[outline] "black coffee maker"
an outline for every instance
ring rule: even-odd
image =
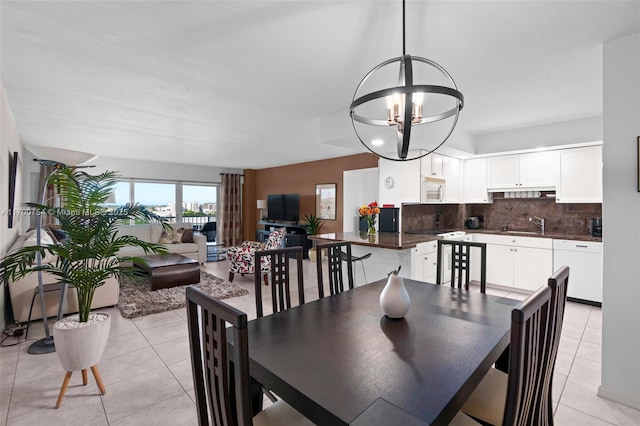
[[[592,218],[591,221],[591,230],[592,228],[591,235],[594,237],[602,237],[602,219],[600,218]]]

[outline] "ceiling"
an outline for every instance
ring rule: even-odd
[[[352,129],[347,110],[356,87],[364,75],[377,64],[402,53],[401,1],[73,1],[0,1],[0,77],[24,144],[84,151],[102,156],[234,168],[262,168],[364,152]],[[640,1],[407,1],[407,53],[432,59],[447,69],[466,98],[454,135],[473,135],[602,115],[602,43],[640,31]]]

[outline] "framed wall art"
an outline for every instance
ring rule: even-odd
[[[16,181],[18,165],[18,152],[13,152],[13,155],[9,155],[9,165],[8,172],[9,170],[8,183],[9,186],[8,191],[8,228],[12,228],[14,220],[15,197],[16,185]]]
[[[316,216],[326,220],[336,220],[336,211],[337,207],[336,194],[336,186],[335,182],[330,184],[316,184],[316,188],[315,192],[316,198]]]

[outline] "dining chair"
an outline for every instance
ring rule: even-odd
[[[567,292],[570,270],[569,266],[561,266],[548,280],[548,286],[551,290],[551,313],[552,319],[550,322],[552,326],[550,337],[551,352],[550,367],[546,372],[545,383],[548,383],[548,405],[552,408],[552,391],[553,375],[555,368],[555,364],[559,347],[566,304],[567,296]],[[549,410],[549,424],[553,424],[553,411]]]
[[[569,275],[569,269],[563,266],[548,280],[548,285],[540,288],[512,311],[511,336],[509,354],[509,373],[506,374],[494,368],[490,369],[464,405],[462,411],[470,416],[483,422],[483,424],[502,425],[527,424],[545,426],[553,424],[552,379],[559,343],[566,301],[566,291]]]
[[[257,250],[255,253],[255,264],[269,264],[269,268],[267,272],[267,281],[270,277],[271,283],[272,311],[274,313],[288,309],[292,307],[290,285],[290,259],[295,258],[297,268],[297,284],[299,304],[301,305],[305,303],[304,294],[303,271],[302,265],[303,253],[303,248],[300,246],[291,247],[268,250]],[[263,317],[262,289],[261,280],[264,272],[256,268],[255,274],[255,287],[256,307],[257,317]],[[266,262],[262,260],[266,258]]]
[[[471,266],[471,254],[474,248],[480,248],[480,293],[486,293],[486,243],[482,243],[466,241],[446,240],[438,240],[437,255],[437,263],[436,284],[441,285],[443,278],[443,269],[445,266],[445,262],[450,262],[445,257],[449,254],[448,250],[450,246],[451,261],[450,276],[451,286],[461,289],[464,281],[464,289],[469,290]]]
[[[224,426],[238,425],[243,426],[254,426],[314,425],[310,421],[282,400],[270,405],[253,417],[251,405],[251,390],[248,349],[247,314],[223,302],[192,286],[187,286],[186,293],[192,372],[198,419],[198,424],[202,426],[210,424]],[[229,348],[228,335],[232,336],[233,346]],[[230,333],[226,332],[228,323],[231,327]]]
[[[317,261],[316,259],[319,298],[324,298],[324,288],[322,251],[326,249],[328,262],[328,278],[330,295],[334,295],[343,292],[345,288],[354,289],[354,283],[353,270],[351,258],[351,242],[340,241],[328,243],[317,244],[316,249]],[[344,261],[346,255],[347,283],[344,282],[343,259]]]

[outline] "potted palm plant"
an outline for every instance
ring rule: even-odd
[[[302,225],[301,225],[308,235],[315,235],[319,234],[321,230],[324,225],[322,218],[313,214],[309,214],[304,216]],[[309,250],[309,258],[311,262],[316,262],[316,240],[312,240],[312,246]]]
[[[54,325],[53,333],[56,349],[62,365],[67,372],[57,407],[61,401],[71,372],[91,368],[101,389],[104,393],[96,366],[105,348],[110,326],[110,316],[106,313],[94,313],[90,311],[95,290],[106,282],[107,278],[134,274],[132,263],[135,257],[119,255],[119,250],[126,246],[137,246],[149,253],[167,253],[161,245],[146,242],[132,236],[117,235],[117,226],[132,219],[161,222],[163,226],[169,227],[165,221],[139,204],[129,204],[109,210],[103,207],[117,182],[116,172],[106,172],[93,176],[77,169],[61,168],[50,177],[49,182],[57,187],[62,207],[54,208],[35,203],[27,204],[39,215],[49,214],[57,219],[61,228],[68,236],[62,244],[26,246],[7,254],[0,263],[0,280],[19,279],[30,273],[41,271],[53,275],[63,286],[72,286],[76,289],[78,302],[78,314],[64,318]],[[52,262],[44,264],[38,260],[48,255],[54,255]]]

